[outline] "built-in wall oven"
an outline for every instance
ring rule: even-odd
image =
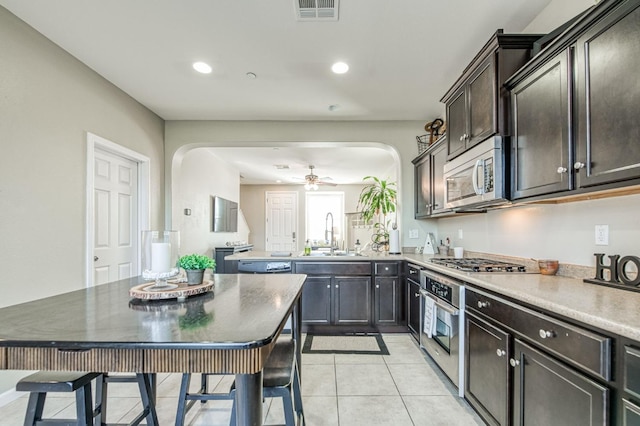
[[[445,275],[429,270],[420,270],[420,276],[421,314],[420,345],[459,389],[459,395],[463,397],[464,387],[464,370],[463,366],[464,340],[464,287],[462,283]]]

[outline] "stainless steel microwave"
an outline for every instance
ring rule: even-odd
[[[462,210],[480,208],[502,204],[508,201],[505,189],[505,160],[503,138],[499,136],[494,136],[482,142],[444,165],[445,195],[445,204],[447,209]]]

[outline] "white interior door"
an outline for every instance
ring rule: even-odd
[[[138,252],[137,248],[138,240],[138,163],[123,157],[96,148],[94,155],[94,245],[93,284],[96,285],[127,278],[136,275],[138,270]]]
[[[298,250],[297,245],[298,192],[278,191],[266,191],[266,251],[289,251],[294,252]]]

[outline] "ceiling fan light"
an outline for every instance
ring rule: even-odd
[[[318,190],[318,185],[315,183],[314,182],[311,186],[313,190]]]
[[[305,190],[309,190],[311,189],[311,185],[308,183],[307,183],[304,185],[305,189]]]

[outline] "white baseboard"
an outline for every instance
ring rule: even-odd
[[[14,389],[16,388],[13,388],[9,390],[4,392],[5,393],[0,394],[0,407],[2,407],[8,404],[25,395],[25,392],[19,392]]]

